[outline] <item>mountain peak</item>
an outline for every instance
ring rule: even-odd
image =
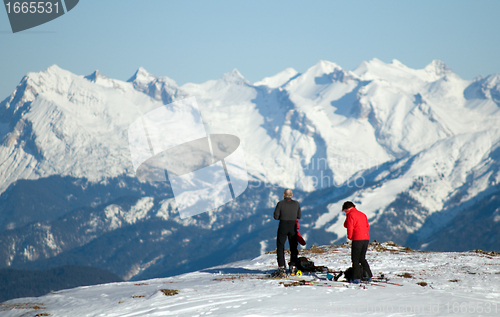
[[[393,59],[391,63],[386,63],[376,58],[374,58],[369,61],[364,61],[353,71],[356,75],[361,77],[366,80],[372,80],[381,78],[394,84],[398,84],[403,80],[421,80],[431,82],[448,75],[453,74],[452,70],[444,63],[438,60],[434,60],[423,69],[417,70],[410,68],[398,60]]]
[[[331,82],[330,74],[340,71],[343,69],[335,63],[323,60],[321,60],[313,66],[308,69],[304,73],[297,77],[297,80],[291,81],[296,85],[308,80],[313,80],[317,84],[319,79],[322,83]],[[324,78],[327,81],[323,81]]]
[[[223,75],[221,79],[226,82],[230,83],[243,84],[247,84],[249,83],[236,68],[235,68],[231,70],[231,71],[224,74]]]
[[[393,60],[391,64],[387,64],[377,58],[373,58],[370,60],[361,62],[360,65],[352,72],[359,76],[365,75],[373,73],[377,73],[382,69],[386,69],[387,67],[394,66],[399,67],[404,66],[402,63],[397,60]]]
[[[138,69],[131,78],[128,79],[127,82],[149,82],[155,79],[157,77],[151,74],[142,67],[139,67]]]
[[[436,75],[441,77],[442,76],[452,73],[452,70],[443,62],[439,60],[435,59],[429,64],[424,68],[424,70],[430,73],[436,74]]]
[[[161,100],[164,104],[168,104],[177,98],[186,95],[179,91],[177,84],[175,81],[167,77],[158,77],[152,74],[151,74],[142,67],[139,67],[135,74],[126,82],[132,83],[135,90],[142,92],[146,94],[156,100]]]
[[[490,74],[492,75],[488,75],[485,79],[488,84],[488,88],[491,88],[496,86],[500,86],[500,74]]]
[[[54,64],[53,64],[46,69],[39,72],[28,72],[25,76],[38,82],[38,78],[40,78],[40,76],[45,77],[48,75],[50,77],[61,77],[70,76],[74,74],[62,68],[61,69],[58,65]]]
[[[286,68],[286,69],[274,75],[269,77],[265,77],[265,78],[259,81],[254,83],[254,87],[255,86],[265,85],[271,88],[277,88],[285,84],[289,81],[295,77],[299,75],[299,74],[295,69],[291,68]]]
[[[46,69],[47,72],[54,73],[63,71],[63,69],[58,66],[59,65],[54,64],[50,66]]]
[[[407,68],[407,66],[405,65],[400,61],[396,59],[393,59],[391,63],[391,65],[398,67]]]
[[[484,78],[481,76],[476,77],[473,81],[464,91],[464,95],[466,99],[473,99],[477,98],[484,99],[490,99],[494,101],[500,107],[500,74],[492,74]]]
[[[232,77],[239,78],[244,78],[239,71],[235,68],[231,70],[231,71],[224,74],[223,73],[223,77],[228,78]]]
[[[98,79],[102,78],[106,78],[106,76],[102,75],[99,71],[98,69],[91,74],[83,77],[86,79],[90,81],[95,83]]]
[[[387,64],[385,63],[381,60],[375,57],[373,58],[366,63],[371,64],[385,64],[383,65]]]
[[[138,87],[142,87],[142,88],[150,86],[152,84],[165,85],[174,87],[178,88],[177,84],[174,80],[170,78],[165,76],[161,77],[158,77],[150,73],[145,69],[140,66],[133,76],[126,81],[132,83],[133,83],[134,87],[139,90]]]
[[[70,72],[61,68],[57,65],[53,64],[46,69],[38,72],[28,72],[22,79],[11,96],[13,99],[6,103],[7,107],[10,107],[12,103],[31,101],[35,99],[37,95],[46,90],[61,78],[69,78],[75,75]],[[17,109],[16,105],[15,109]]]
[[[312,70],[316,73],[328,74],[333,72],[336,70],[341,69],[341,67],[335,63],[328,61],[324,60],[320,60],[317,64],[310,68],[310,70]]]

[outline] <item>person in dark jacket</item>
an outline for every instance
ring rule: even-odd
[[[352,247],[351,254],[353,273],[352,279],[348,282],[359,283],[363,273],[360,268],[360,264],[368,274],[367,280],[371,280],[372,273],[368,263],[365,258],[369,242],[369,231],[370,227],[366,215],[360,211],[356,209],[354,203],[347,201],[343,204],[342,209],[346,214],[346,219],[343,226],[347,229],[347,236],[349,240],[352,240]]]
[[[293,200],[292,201],[293,193],[291,189],[286,189],[284,192],[284,199],[277,204],[274,213],[274,219],[279,220],[279,225],[277,233],[277,258],[280,274],[284,274],[286,272],[284,252],[284,247],[287,237],[289,242],[291,255],[290,262],[290,269],[292,273],[296,265],[298,256],[297,241],[297,220],[301,218],[301,212],[300,205],[297,201]]]

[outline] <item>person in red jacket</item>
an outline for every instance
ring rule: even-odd
[[[343,204],[342,209],[346,214],[346,219],[343,226],[347,229],[347,238],[352,241],[352,247],[351,254],[353,273],[352,279],[348,282],[359,283],[363,273],[360,268],[360,264],[364,271],[368,273],[367,280],[371,280],[372,273],[368,264],[365,258],[369,242],[369,231],[370,227],[366,215],[360,211],[356,209],[354,203],[347,201]]]

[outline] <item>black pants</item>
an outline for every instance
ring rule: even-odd
[[[362,269],[368,273],[369,277],[373,276],[370,268],[365,258],[369,242],[369,240],[352,240],[352,251],[351,255],[353,272],[353,279],[359,279],[363,276],[359,266],[361,263]]]
[[[282,267],[285,266],[284,247],[287,237],[289,242],[291,254],[290,263],[296,265],[297,261],[298,254],[297,245],[297,225],[296,221],[281,220],[279,224],[277,235],[277,254],[278,266]]]

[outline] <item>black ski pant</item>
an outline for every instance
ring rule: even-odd
[[[296,266],[298,254],[297,243],[297,222],[294,220],[280,220],[277,235],[277,256],[278,266],[282,267],[286,266],[285,265],[284,247],[287,237],[289,242],[291,255],[290,263]]]
[[[368,273],[369,277],[373,276],[370,268],[365,258],[366,254],[368,248],[369,240],[352,240],[352,247],[351,254],[353,273],[353,279],[361,279],[363,271],[361,272],[360,265],[361,263],[362,269]]]

